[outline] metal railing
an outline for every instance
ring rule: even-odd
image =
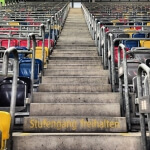
[[[149,150],[149,146],[147,140],[146,131],[145,118],[145,114],[149,116],[147,116],[148,120],[148,129],[150,133],[150,93],[149,89],[150,85],[150,69],[147,65],[143,64],[140,64],[138,68],[138,74],[137,78],[138,92],[139,105],[140,119],[141,135],[141,139],[142,149],[145,150]],[[142,81],[142,77],[144,71],[146,78],[143,86]],[[143,92],[144,88],[146,92],[145,93]]]

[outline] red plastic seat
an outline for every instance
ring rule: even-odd
[[[19,46],[23,47],[27,47],[28,43],[28,41],[26,40],[20,40],[19,42]],[[32,48],[32,41],[30,41],[30,48]]]
[[[4,39],[0,40],[0,45],[3,47],[8,48],[8,39]],[[17,46],[18,46],[18,40],[14,39],[13,39],[11,40],[10,41],[10,47]]]
[[[114,50],[114,54],[115,58],[114,56],[115,60],[115,64],[119,63],[118,62],[118,47],[115,47]],[[123,59],[123,50],[121,50],[120,57],[121,55],[121,59]],[[130,49],[126,48],[126,52],[127,51]],[[129,58],[128,54],[126,57],[127,58]]]
[[[41,47],[42,45],[42,40],[40,40],[37,42],[37,46]],[[50,39],[51,47],[54,47],[54,40]],[[45,39],[45,47],[48,47],[48,39]]]

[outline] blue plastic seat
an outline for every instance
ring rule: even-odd
[[[136,38],[145,38],[145,34],[143,33],[136,33],[131,35],[133,36],[131,37]]]
[[[18,50],[29,50],[25,47],[21,47],[19,46],[15,48]],[[26,54],[18,54],[19,60],[24,58],[25,56],[26,58]],[[11,54],[10,53],[9,58],[13,58],[13,55]]]
[[[31,76],[31,68],[32,60],[28,58],[23,58],[25,59],[21,59],[19,63],[19,76],[26,77],[30,78]],[[38,76],[39,74],[42,69],[42,61],[38,59],[35,59],[34,74],[34,79],[37,80],[40,78]]]
[[[139,40],[124,40],[123,43],[125,46],[126,47],[130,49],[130,51],[132,47],[139,47]]]

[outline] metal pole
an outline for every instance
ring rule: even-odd
[[[8,66],[9,54],[12,53],[13,53],[14,57],[13,75],[12,88],[12,93],[11,97],[10,110],[11,118],[10,133],[10,146],[11,150],[13,148],[13,144],[12,133],[14,125],[15,109],[16,103],[17,87],[18,70],[19,66],[18,65],[18,56],[17,49],[15,47],[11,47],[9,48],[4,52],[3,61],[2,71],[3,75],[7,75],[8,73]]]
[[[149,79],[149,72],[150,74],[149,69],[149,67],[144,64],[140,64],[138,70],[137,82],[138,92],[138,98],[141,98],[143,96],[142,81],[142,72],[143,70],[147,72],[148,76]],[[146,132],[145,121],[145,117],[144,113],[140,113],[140,119],[141,133],[141,137],[142,143],[141,141],[142,146],[142,150],[148,150],[147,147],[147,143]]]
[[[42,43],[42,63],[43,61],[42,66],[42,76],[44,73],[44,65],[45,51],[45,27],[42,23],[41,27],[42,33],[42,40],[43,38]]]
[[[32,33],[29,34],[30,40],[32,39],[33,42],[31,43],[33,43],[32,48],[32,58],[31,71],[31,103],[33,99],[33,91],[34,77],[34,71],[35,59],[36,45],[36,39],[34,34]]]

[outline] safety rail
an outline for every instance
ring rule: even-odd
[[[8,72],[8,66],[9,54],[12,53],[13,53],[14,57],[14,62],[13,75],[12,90],[11,102],[10,107],[11,120],[10,135],[12,135],[12,132],[14,124],[15,109],[16,101],[17,89],[17,85],[18,69],[18,53],[16,49],[17,48],[12,47],[10,48],[8,48],[4,53],[3,60],[2,75],[3,75],[7,76]]]
[[[36,39],[34,33],[30,33],[32,34],[29,34],[29,40],[32,40],[33,42],[32,49],[34,50],[17,50],[14,46],[13,50],[14,48],[17,52],[17,54],[32,54],[31,69],[31,86],[30,84],[31,88],[31,94],[30,101],[32,101],[33,92],[34,76],[34,69],[35,59],[35,55],[36,47],[35,49],[36,45]],[[8,60],[9,56],[8,56],[10,52],[9,53],[5,50],[1,51],[3,50],[0,51],[5,53],[3,54],[5,54],[3,59],[6,59],[5,61],[3,60],[3,61],[5,65],[5,68],[3,64],[3,72],[4,72],[3,74],[7,75],[8,70],[8,66],[7,63],[8,65]],[[18,64],[17,64],[13,66],[13,68],[17,67],[17,69],[19,68]],[[15,69],[15,72],[17,72],[17,75],[15,77],[17,76],[18,78],[18,70],[16,71]],[[19,38],[22,39],[24,38]],[[13,73],[14,76],[14,71]],[[7,108],[6,109],[7,111]]]
[[[105,27],[102,27],[101,29],[102,33],[101,31],[101,36],[99,36],[99,42],[97,43],[100,43],[98,47],[98,54],[102,56],[102,58],[103,68],[106,69],[108,68],[108,52],[110,48],[109,48],[110,46],[108,45],[111,45],[107,43],[109,42],[110,44],[109,40],[109,38],[108,38],[110,33],[113,34],[129,34],[129,32],[132,32],[134,34],[145,34],[145,39],[147,35],[150,31],[150,29],[145,31],[145,30],[138,31],[138,30],[129,31],[117,30],[118,29],[106,32],[105,31]],[[129,41],[131,38],[128,38]],[[114,36],[113,40],[115,38]],[[140,41],[140,38],[139,39]]]
[[[149,149],[147,140],[146,131],[145,119],[145,115],[147,115],[148,121],[148,129],[150,133],[150,122],[149,124],[150,120],[150,95],[149,91],[150,79],[150,68],[144,64],[140,64],[138,68],[137,85],[138,83],[138,95],[139,105],[140,119],[141,133],[141,137],[142,143],[141,141],[142,147],[143,150],[147,150]],[[142,77],[144,71],[146,77],[147,77],[146,81],[143,86],[142,81]],[[146,93],[143,92],[143,89],[147,90],[146,91]]]
[[[129,40],[133,41],[134,39],[134,41],[145,40],[150,40],[149,38],[139,38],[141,39],[137,38],[115,38],[113,41],[112,35],[110,39],[109,37],[110,41],[111,48],[108,50],[110,50],[111,58],[111,60],[109,60],[111,63],[111,67],[110,65],[111,71],[110,69],[111,73],[111,77],[110,75],[112,86],[112,91],[116,92],[114,91],[116,91],[115,84],[116,71],[115,70],[115,63],[114,59],[115,61],[114,56],[114,45],[116,41],[121,40]]]
[[[130,59],[126,58],[131,56],[140,54],[141,56],[145,54],[145,56],[150,53],[150,48],[144,47],[135,47],[132,49],[127,51],[126,47],[122,44],[124,40],[129,41],[140,41],[144,40],[150,41],[150,38],[145,38],[141,37],[137,38],[114,38],[112,34],[119,33],[127,33],[131,31],[112,31],[112,29],[120,29],[129,27],[134,28],[140,26],[140,30],[132,31],[134,33],[149,33],[149,11],[150,5],[139,3],[130,5],[135,12],[130,15],[128,9],[124,9],[123,5],[129,5],[126,3],[122,3],[117,6],[110,2],[110,3],[105,2],[100,4],[96,3],[92,3],[88,4],[83,2],[82,7],[87,24],[92,37],[95,41],[95,45],[98,46],[98,54],[102,56],[102,61],[104,69],[107,69],[108,65],[110,72],[110,82],[112,85],[112,91],[115,92],[119,89],[115,87],[116,79],[119,78],[120,103],[121,107],[121,115],[126,117],[127,123],[128,131],[131,131],[131,127],[132,123],[139,121],[140,122],[141,132],[142,145],[141,149],[145,150],[149,150],[148,138],[146,135],[146,128],[148,123],[148,129],[150,133],[150,95],[149,97],[150,74],[149,61],[144,63],[140,59],[136,61],[137,57]],[[138,96],[139,97],[135,97],[135,104],[138,104],[139,110],[140,118],[135,118],[131,115],[132,109],[130,95],[134,87],[130,86],[128,80],[128,75],[129,63],[133,62],[139,66],[137,70],[137,76],[132,80],[134,81],[137,77],[137,90],[135,91]],[[103,23],[108,22],[106,23],[111,23],[112,19],[118,19],[119,17],[125,18],[127,22],[122,22],[122,25],[117,25],[116,22],[112,22],[112,25],[105,25],[108,27],[112,27],[110,31],[105,31],[105,27],[100,27]],[[116,65],[115,63],[114,53],[115,49],[115,41],[123,41],[118,47],[118,61]],[[115,8],[121,8],[119,12],[111,12]],[[118,74],[115,68],[119,67],[118,68]],[[123,50],[123,59],[121,55]],[[124,26],[123,23],[127,23]],[[102,44],[105,47],[101,47]],[[138,7],[139,4],[142,5]],[[141,7],[141,10],[138,8]],[[103,4],[103,8],[101,7]],[[141,22],[141,24],[137,23]],[[107,22],[106,20],[107,17]],[[149,60],[148,56],[147,57]],[[147,122],[146,120],[147,117]]]

